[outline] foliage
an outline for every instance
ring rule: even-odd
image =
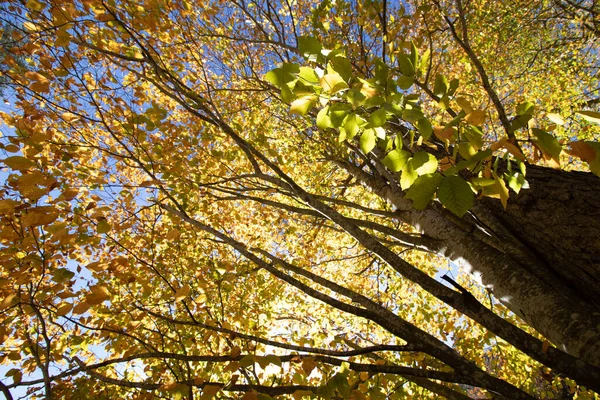
[[[504,208],[528,188],[527,173],[535,164],[600,173],[599,112],[594,108],[597,94],[597,13],[588,2],[541,1],[462,2],[310,1],[61,1],[24,0],[0,3],[4,22],[13,38],[0,70],[12,89],[11,109],[1,115],[5,125],[1,145],[5,182],[0,189],[1,361],[8,369],[0,389],[8,399],[24,387],[32,398],[272,398],[470,398],[592,398],[600,388],[600,357],[597,307],[564,287],[518,269],[538,262],[504,232],[483,229],[477,214],[486,200],[498,198]],[[474,274],[452,278],[459,264],[472,265]]]

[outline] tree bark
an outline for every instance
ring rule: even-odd
[[[381,197],[396,207],[402,220],[418,228],[428,236],[444,243],[443,250],[439,253],[461,264],[493,292],[496,298],[562,350],[591,364],[600,366],[600,311],[593,300],[594,290],[592,277],[598,277],[598,268],[589,262],[599,255],[597,219],[586,226],[587,217],[593,219],[600,211],[593,193],[598,190],[598,178],[590,174],[565,172],[530,166],[530,189],[524,190],[512,200],[508,210],[504,211],[499,201],[492,199],[480,199],[470,213],[460,220],[448,215],[446,211],[434,205],[422,211],[413,209],[395,183],[391,179],[373,175],[357,169],[347,170],[360,181]],[[567,280],[562,277],[570,274],[570,260],[576,260],[573,275]],[[588,237],[577,241],[579,226]],[[563,246],[562,235],[566,235],[564,248],[557,252],[554,248]]]

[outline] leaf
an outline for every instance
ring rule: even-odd
[[[354,113],[350,113],[347,117],[344,122],[344,127],[347,137],[348,140],[351,140],[359,131],[359,119],[358,119],[356,114]]]
[[[69,303],[64,303],[58,307],[56,311],[56,315],[59,316],[64,316],[68,314],[71,310],[73,307],[73,305]]]
[[[302,115],[306,115],[311,108],[313,107],[316,102],[317,96],[315,95],[307,95],[309,96],[304,96],[292,101],[290,109],[291,113]]]
[[[92,306],[100,304],[110,298],[110,294],[106,286],[99,285],[95,285],[90,288],[92,293],[86,296],[85,302]]]
[[[485,111],[481,110],[475,110],[466,115],[465,120],[468,123],[476,126],[480,126],[484,124],[486,118],[486,114]]]
[[[313,370],[317,365],[317,363],[313,357],[303,357],[302,360],[302,369],[307,377],[308,376],[309,376]]]
[[[444,75],[438,74],[436,77],[434,85],[434,91],[433,89],[434,94],[438,96],[442,96],[446,94],[448,90],[448,81],[446,77]]]
[[[413,155],[413,157],[410,161],[412,169],[419,175],[430,174],[436,172],[438,166],[438,162],[436,158],[431,154],[424,151],[419,151]]]
[[[396,149],[389,152],[384,158],[382,162],[387,168],[394,172],[401,171],[404,166],[411,156],[411,153],[404,150]]]
[[[474,197],[473,193],[468,183],[460,177],[456,176],[446,176],[441,180],[437,194],[440,201],[445,207],[457,216],[462,217],[471,207],[473,205]]]
[[[555,168],[560,168],[560,163],[559,156],[562,150],[562,146],[561,146],[556,138],[542,130],[537,128],[532,128],[532,133],[537,137],[534,140],[535,145],[541,150],[544,155],[544,158],[550,161],[550,165]]]
[[[458,97],[454,99],[459,106],[467,115],[473,111],[473,109],[469,101],[464,97]]]
[[[362,134],[360,138],[360,148],[363,153],[368,154],[376,145],[376,134],[374,130],[372,129],[366,129]]]
[[[558,114],[554,113],[550,113],[546,114],[546,116],[550,121],[558,125],[564,125],[565,123],[564,119]]]
[[[242,397],[241,400],[257,400],[259,399],[256,392],[254,391],[248,391],[250,392],[246,392]]]
[[[345,57],[336,56],[330,60],[330,64],[333,70],[340,75],[345,82],[349,82],[352,77],[352,67],[350,61]]]
[[[535,105],[532,102],[527,101],[520,103],[516,108],[516,114],[519,115],[529,115],[533,114]]]
[[[178,302],[183,300],[188,297],[190,292],[190,288],[189,284],[185,284],[175,292],[174,297],[175,297],[175,301]]]
[[[321,54],[322,46],[319,40],[311,36],[300,36],[297,40],[298,51],[304,56],[308,58],[308,59],[312,61],[316,61],[318,56]]]
[[[60,283],[71,280],[75,275],[75,273],[65,268],[58,268],[52,272],[54,282]]]
[[[200,399],[203,400],[210,400],[214,398],[222,389],[222,385],[212,385],[208,384],[210,385],[205,385],[202,390],[202,393]]]
[[[402,76],[397,79],[397,84],[402,90],[406,90],[410,89],[413,85],[414,84],[414,80],[412,77],[408,76]]]
[[[419,210],[425,209],[426,207],[433,198],[439,186],[442,179],[442,175],[436,172],[419,176],[410,187],[406,193],[405,197],[413,201],[413,207]]]
[[[323,89],[325,93],[334,94],[340,91],[348,88],[348,85],[339,74],[335,73],[336,74],[327,74],[323,76],[320,80],[320,84]]]
[[[400,178],[401,190],[405,190],[411,187],[411,186],[415,181],[418,177],[418,173],[412,168],[412,164],[410,159],[406,164],[402,170],[402,173]]]
[[[386,122],[387,114],[386,110],[384,108],[380,108],[380,109],[372,113],[371,114],[369,119],[370,121],[370,127],[379,127],[384,126]]]
[[[591,162],[598,156],[596,151],[589,142],[581,141],[576,141],[569,144],[571,148],[570,154],[577,157],[586,162]]]
[[[78,315],[83,314],[89,310],[90,306],[90,304],[86,302],[81,302],[73,308],[73,314]]]
[[[298,76],[301,80],[313,85],[318,84],[319,84],[320,80],[314,69],[309,67],[303,66],[299,67],[299,72]]]
[[[596,123],[600,123],[600,112],[591,111],[587,110],[583,110],[576,112],[581,116],[586,120],[590,122]]]
[[[58,218],[59,214],[58,210],[52,206],[43,206],[30,209],[27,212],[21,219],[21,223],[22,223],[24,227],[36,226],[47,225],[53,222]]]
[[[401,73],[406,76],[411,77],[413,77],[415,73],[414,65],[412,63],[409,57],[404,54],[398,54],[398,61]]]
[[[332,126],[331,120],[328,114],[329,114],[329,107],[324,107],[326,108],[321,109],[317,115],[316,119],[316,123],[318,127],[322,129],[331,128]]]
[[[98,234],[104,234],[110,232],[110,231],[112,228],[111,224],[109,223],[104,219],[98,222],[96,229]]]
[[[180,235],[181,234],[179,230],[175,228],[171,230],[170,230],[164,238],[170,241],[177,239]]]
[[[1,161],[10,168],[14,170],[18,170],[23,171],[30,169],[31,167],[35,165],[33,161],[21,156],[11,156]]]

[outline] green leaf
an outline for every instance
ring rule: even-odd
[[[379,59],[375,59],[375,64],[374,83],[382,87],[386,87],[388,81],[389,71],[389,67]]]
[[[265,75],[265,79],[272,84],[281,90],[287,83],[294,81],[296,78],[296,73],[300,72],[300,68],[297,64],[289,63],[283,63],[281,66],[270,71]]]
[[[430,174],[436,172],[438,165],[438,161],[433,155],[428,153],[424,151],[419,151],[413,155],[413,157],[410,161],[412,169],[419,175]]]
[[[412,65],[416,68],[418,64],[418,50],[414,43],[414,41],[411,41],[411,54],[410,58]]]
[[[520,103],[516,108],[516,114],[519,115],[532,115],[534,111],[534,107],[535,107],[534,103],[527,101]]]
[[[387,114],[386,110],[384,108],[380,108],[380,109],[370,114],[370,126],[373,127],[380,127],[384,125],[385,125]]]
[[[469,185],[465,180],[458,176],[445,176],[441,182],[437,194],[440,201],[446,208],[458,216],[461,217],[470,209],[473,203],[474,197],[473,193]]]
[[[587,121],[600,124],[600,112],[597,112],[585,110],[581,110],[576,113],[580,115]]]
[[[433,128],[432,125],[428,119],[424,118],[417,120],[417,128],[420,134],[423,138],[424,140],[428,140],[431,136],[433,132]]]
[[[506,179],[510,188],[512,189],[518,194],[523,187],[527,188],[528,187],[527,183],[525,179],[525,176],[519,173],[516,173],[512,175],[505,174]]]
[[[418,108],[407,108],[403,111],[402,115],[402,119],[403,119],[408,122],[415,123],[421,119],[424,118],[422,111]]]
[[[436,172],[437,173],[426,174],[418,177],[408,190],[405,197],[413,201],[413,207],[419,210],[424,210],[434,196],[442,179],[443,179],[442,175]]]
[[[331,58],[330,62],[331,68],[342,77],[344,81],[349,82],[352,76],[352,67],[350,62],[347,58],[338,56]]]
[[[310,84],[318,84],[319,82],[319,78],[314,69],[309,67],[303,66],[302,66],[298,75],[298,77],[302,79],[304,81]]]
[[[402,76],[397,79],[397,83],[399,87],[403,90],[408,90],[414,83],[414,81],[413,77],[407,76]]]
[[[443,96],[447,93],[449,84],[447,79],[444,75],[438,74],[436,77],[434,85],[434,94],[439,96]]]
[[[402,190],[405,190],[409,188],[414,182],[418,177],[418,173],[412,168],[412,164],[410,159],[404,167],[401,175],[400,182]]]
[[[405,165],[411,156],[411,153],[404,150],[396,149],[390,152],[383,158],[382,162],[387,168],[394,172],[397,172],[403,169]]]
[[[533,128],[532,132],[536,138],[534,141],[535,145],[542,151],[547,158],[552,158],[558,165],[559,161],[559,156],[562,150],[562,146],[561,146],[556,138],[542,130],[537,128]]]
[[[290,112],[301,115],[306,115],[310,109],[314,106],[317,98],[315,95],[310,95],[308,96],[304,96],[294,100],[291,104]]]
[[[97,233],[102,234],[109,232],[111,230],[111,226],[107,221],[103,219],[104,220],[99,221],[97,225]]]
[[[376,145],[376,134],[374,130],[372,129],[366,129],[362,134],[360,138],[360,149],[361,149],[363,153],[368,154]]]
[[[413,77],[415,73],[414,65],[413,64],[408,56],[404,54],[398,54],[398,59],[400,70],[402,74],[409,77]]]
[[[329,117],[331,122],[331,126],[335,128],[340,127],[351,109],[350,105],[346,103],[333,103],[329,108]]]
[[[312,61],[316,61],[317,57],[321,54],[322,46],[319,40],[313,37],[309,36],[299,36],[298,39],[298,49],[300,53]]]
[[[316,119],[316,123],[318,127],[322,129],[331,128],[332,126],[331,120],[328,114],[329,112],[329,107],[323,107],[325,108],[321,109],[317,115]]]
[[[347,139],[351,140],[358,132],[360,128],[359,126],[358,119],[355,113],[349,113],[344,122],[344,128],[346,132]]]

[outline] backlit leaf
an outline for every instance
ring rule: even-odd
[[[444,206],[453,213],[460,217],[462,217],[471,207],[473,203],[474,197],[473,193],[469,185],[465,180],[458,176],[446,176],[441,180],[437,194],[439,199]]]

